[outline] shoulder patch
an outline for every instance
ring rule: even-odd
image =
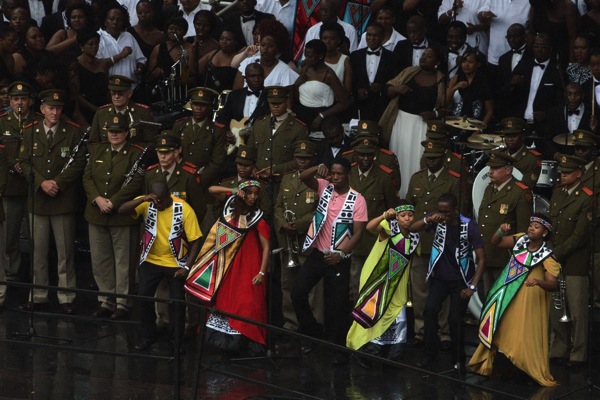
[[[534,149],[528,149],[528,151],[532,154],[537,157],[541,157],[542,155],[542,154]]]
[[[35,120],[33,122],[23,127],[24,129],[32,126],[38,124],[38,122],[39,121]]]
[[[352,165],[350,166],[355,167],[357,164],[357,162],[354,162],[350,164]]]
[[[77,128],[81,128],[81,126],[70,120],[65,120],[65,122]]]
[[[380,152],[391,156],[395,156],[395,152],[394,154],[391,150],[383,148],[379,148]]]
[[[10,114],[8,113],[10,112],[6,111],[2,113],[0,113],[0,118],[2,118]]]
[[[380,164],[379,167],[381,170],[388,174],[390,174],[394,171],[393,170],[386,166]]]
[[[297,172],[297,169],[293,169],[293,170],[283,173],[283,176],[289,175],[291,174],[295,174],[293,173]]]
[[[225,126],[226,125],[216,122],[214,122],[214,126],[220,128],[224,128]]]
[[[132,146],[139,149],[143,151],[145,150],[145,147],[142,146],[138,144],[134,143],[132,143]]]
[[[99,107],[100,109],[102,108],[106,108],[112,106],[112,105],[110,102],[109,104],[105,104],[105,105]]]
[[[4,145],[0,145],[0,149],[5,149],[5,146]]]
[[[188,165],[187,163],[182,166],[182,170],[183,170],[193,175],[194,174],[197,172],[197,168],[195,168],[190,165]]]
[[[257,121],[264,120],[268,117],[268,115],[264,115],[257,119]]]
[[[181,121],[182,122],[190,118],[191,117],[184,117],[180,118],[176,120],[175,120],[174,124],[175,124]]]
[[[593,195],[593,191],[589,188],[587,186],[583,186],[581,190],[589,196],[592,196]]]
[[[354,152],[353,148],[352,150],[348,150],[342,153],[342,155],[350,155],[354,153]]]
[[[147,172],[148,171],[152,170],[158,167],[160,165],[157,163],[153,165],[152,165],[147,168]]]
[[[294,118],[297,122],[304,126],[306,126],[306,124],[304,122],[297,118]]]
[[[459,159],[462,159],[462,157],[459,153],[453,152],[452,151],[451,155]]]
[[[524,190],[526,190],[530,189],[527,185],[520,181],[516,181],[515,184],[515,185]]]
[[[144,104],[138,103],[133,103],[137,106],[147,110],[150,109],[150,106]]]
[[[453,170],[449,170],[448,173],[453,176],[457,178],[460,178],[460,173],[457,172]]]

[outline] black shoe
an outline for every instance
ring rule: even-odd
[[[114,313],[110,316],[111,320],[121,320],[128,319],[129,317],[129,312],[126,310],[122,308],[117,308]]]
[[[150,348],[154,342],[154,341],[155,340],[143,337],[139,339],[138,340],[134,347],[135,350],[140,351],[144,351]]]
[[[435,358],[435,356],[429,355],[424,355],[421,359],[417,364],[417,367],[421,368],[425,368],[431,365],[433,362]]]
[[[344,352],[345,353],[338,353],[334,358],[332,361],[332,365],[335,366],[340,366],[348,364],[349,360],[349,354]]]
[[[99,318],[106,318],[112,315],[112,311],[105,307],[99,306],[97,310],[91,314],[92,317]]]
[[[450,351],[451,347],[451,341],[447,340],[442,340],[440,344],[440,351],[446,352]]]

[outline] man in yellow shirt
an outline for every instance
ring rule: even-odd
[[[129,214],[136,218],[144,216],[144,229],[139,271],[138,295],[153,297],[158,285],[163,278],[168,281],[171,300],[184,300],[184,284],[190,268],[198,254],[199,246],[199,239],[202,235],[196,216],[191,206],[181,199],[171,195],[165,181],[158,181],[153,183],[149,194],[124,203],[119,209],[119,214]],[[153,303],[144,300],[140,307],[142,332],[134,347],[138,351],[146,350],[156,341],[156,317]],[[176,301],[170,307],[169,342],[172,346],[183,338],[185,318],[185,314],[181,301]],[[180,307],[177,314],[175,307]]]

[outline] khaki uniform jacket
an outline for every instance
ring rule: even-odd
[[[437,212],[437,203],[440,196],[445,193],[452,192],[458,197],[460,175],[456,172],[444,167],[434,182],[430,183],[428,177],[428,170],[426,169],[416,172],[411,178],[406,196],[406,200],[415,207],[414,221],[419,220],[430,214]],[[434,231],[420,231],[421,254],[431,254]]]
[[[535,150],[524,148],[515,155],[511,155],[517,160],[513,166],[523,174],[522,182],[531,188],[536,187],[541,168],[541,163],[542,155]],[[508,149],[502,150],[508,155]]]
[[[580,184],[569,196],[562,186],[555,189],[550,201],[550,214],[554,230],[550,244],[556,258],[561,264],[564,275],[573,276],[588,276],[590,250],[589,225],[592,219],[590,206],[592,197],[591,189]]]
[[[106,142],[107,140],[107,127],[112,121],[117,112],[112,104],[108,104],[99,108],[95,114],[90,127],[89,143]],[[145,105],[136,103],[130,103],[124,115],[133,119],[133,123],[140,121],[146,121],[153,122],[154,118],[150,111],[149,107]],[[135,128],[131,128],[130,133],[132,137],[136,136],[136,132]]]
[[[85,146],[80,146],[79,150],[69,168],[63,172],[61,171],[70,158],[74,148],[79,142],[81,138],[81,132],[80,127],[71,122],[61,119],[58,124],[52,141],[49,145],[42,122],[33,124],[24,129],[23,143],[20,149],[19,160],[24,176],[29,180],[32,169],[33,175],[34,194],[33,198],[29,198],[29,211],[42,215],[57,215],[76,212],[78,204],[78,183],[86,165]],[[55,197],[48,196],[42,189],[41,185],[44,180],[55,180],[60,190]]]
[[[173,131],[180,133],[182,146],[183,150],[181,156],[184,161],[192,163],[201,171],[200,176],[200,184],[206,188],[216,183],[222,175],[226,157],[226,149],[225,132],[223,125],[207,120],[200,129],[195,132],[192,123],[192,118],[188,117],[176,121],[173,127]],[[210,203],[210,198],[207,198],[206,204]]]
[[[8,169],[7,181],[3,193],[4,196],[28,196],[28,187],[26,178],[15,171],[14,167],[17,161],[22,140],[20,137],[15,137],[16,135],[21,136],[22,134],[18,119],[12,111],[0,116],[0,131],[2,135],[2,143],[5,147]],[[42,115],[31,112],[23,121],[23,126],[33,123],[35,121],[40,122],[44,119]]]
[[[350,186],[364,197],[367,205],[368,215],[368,220],[375,218],[390,208],[397,206],[398,202],[398,196],[392,181],[393,181],[392,172],[389,168],[379,165],[374,164],[366,178],[361,181],[359,177],[359,169],[357,165],[353,166],[349,175],[349,182]],[[360,256],[367,256],[370,252],[377,239],[378,235],[365,230],[362,239],[353,251],[353,254]]]
[[[392,184],[396,190],[399,190],[401,186],[401,177],[399,163],[396,155],[391,151],[380,147],[376,154],[374,161],[375,165],[381,165],[388,168],[392,171]],[[343,153],[342,156],[348,159],[352,163],[357,162],[354,158],[354,150],[350,150]]]
[[[306,186],[299,178],[300,171],[293,171],[283,176],[280,186],[279,192],[275,201],[275,226],[278,236],[280,236],[280,245],[284,244],[281,228],[286,222],[284,214],[286,209],[294,212],[295,222],[296,229],[298,233],[298,241],[301,248],[312,220],[319,201],[318,193]]]
[[[590,168],[586,169],[583,175],[581,180],[581,184],[591,189],[595,186],[595,193],[600,189],[600,158],[596,158],[594,162]]]
[[[529,220],[533,212],[532,194],[530,188],[521,182],[511,178],[501,190],[497,194],[493,194],[493,185],[489,184],[486,188],[478,212],[478,223],[483,240],[486,264],[486,268],[504,268],[508,261],[511,253],[505,249],[501,249],[490,243],[491,239],[493,235],[503,223],[509,223],[511,226],[511,234],[526,232],[529,225]]]
[[[171,176],[168,178],[168,186],[171,194],[184,200],[191,205],[193,200],[192,192],[194,192],[197,176],[197,169],[192,163],[186,163],[182,161],[176,165]],[[147,169],[144,181],[144,193],[149,194],[153,183],[160,180],[164,181],[164,177],[159,164],[155,164]]]
[[[273,174],[283,175],[295,168],[293,153],[294,149],[292,144],[298,140],[307,140],[308,136],[306,127],[301,121],[297,120],[293,114],[289,113],[287,117],[273,134],[270,121],[270,115],[265,116],[257,120],[253,126],[251,135],[248,138],[247,145],[258,148],[256,167],[259,171],[271,166],[271,156],[273,165]]]
[[[133,144],[126,142],[120,151],[113,158],[111,154],[112,150],[110,143],[99,143],[91,146],[90,158],[84,172],[83,183],[87,198],[84,216],[87,222],[98,225],[113,226],[120,226],[133,225],[139,223],[127,215],[119,215],[117,211],[121,204],[132,199],[137,196],[142,194],[144,178],[140,173],[135,173],[132,179],[126,187],[122,188],[125,177],[131,170],[134,164],[143,152],[143,148]],[[109,199],[113,205],[113,211],[110,215],[102,213],[94,201],[99,196]]]
[[[7,160],[7,156],[5,146],[0,145],[0,222],[5,221],[5,217],[4,208],[2,202],[2,194],[5,190],[9,173],[8,172],[9,170]]]

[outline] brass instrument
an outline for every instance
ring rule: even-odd
[[[223,90],[218,96],[217,105],[216,109],[215,109],[213,117],[213,121],[216,120],[219,111],[223,109],[225,106],[228,96],[231,92],[231,90]]]
[[[413,307],[412,296],[412,287],[410,274],[409,274],[407,282],[407,298],[406,307],[411,308]]]
[[[286,233],[285,237],[286,241],[286,246],[284,250],[284,256],[282,264],[289,268],[299,267],[300,263],[298,257],[300,250],[298,235],[294,234]],[[296,219],[295,218],[295,213],[287,208],[287,204],[285,207],[284,216],[286,223],[294,223]]]
[[[559,321],[564,323],[572,321],[568,313],[568,307],[566,295],[566,280],[564,276],[561,267],[558,278],[558,282],[559,286],[558,290],[552,294],[554,309],[562,311],[562,315]]]

